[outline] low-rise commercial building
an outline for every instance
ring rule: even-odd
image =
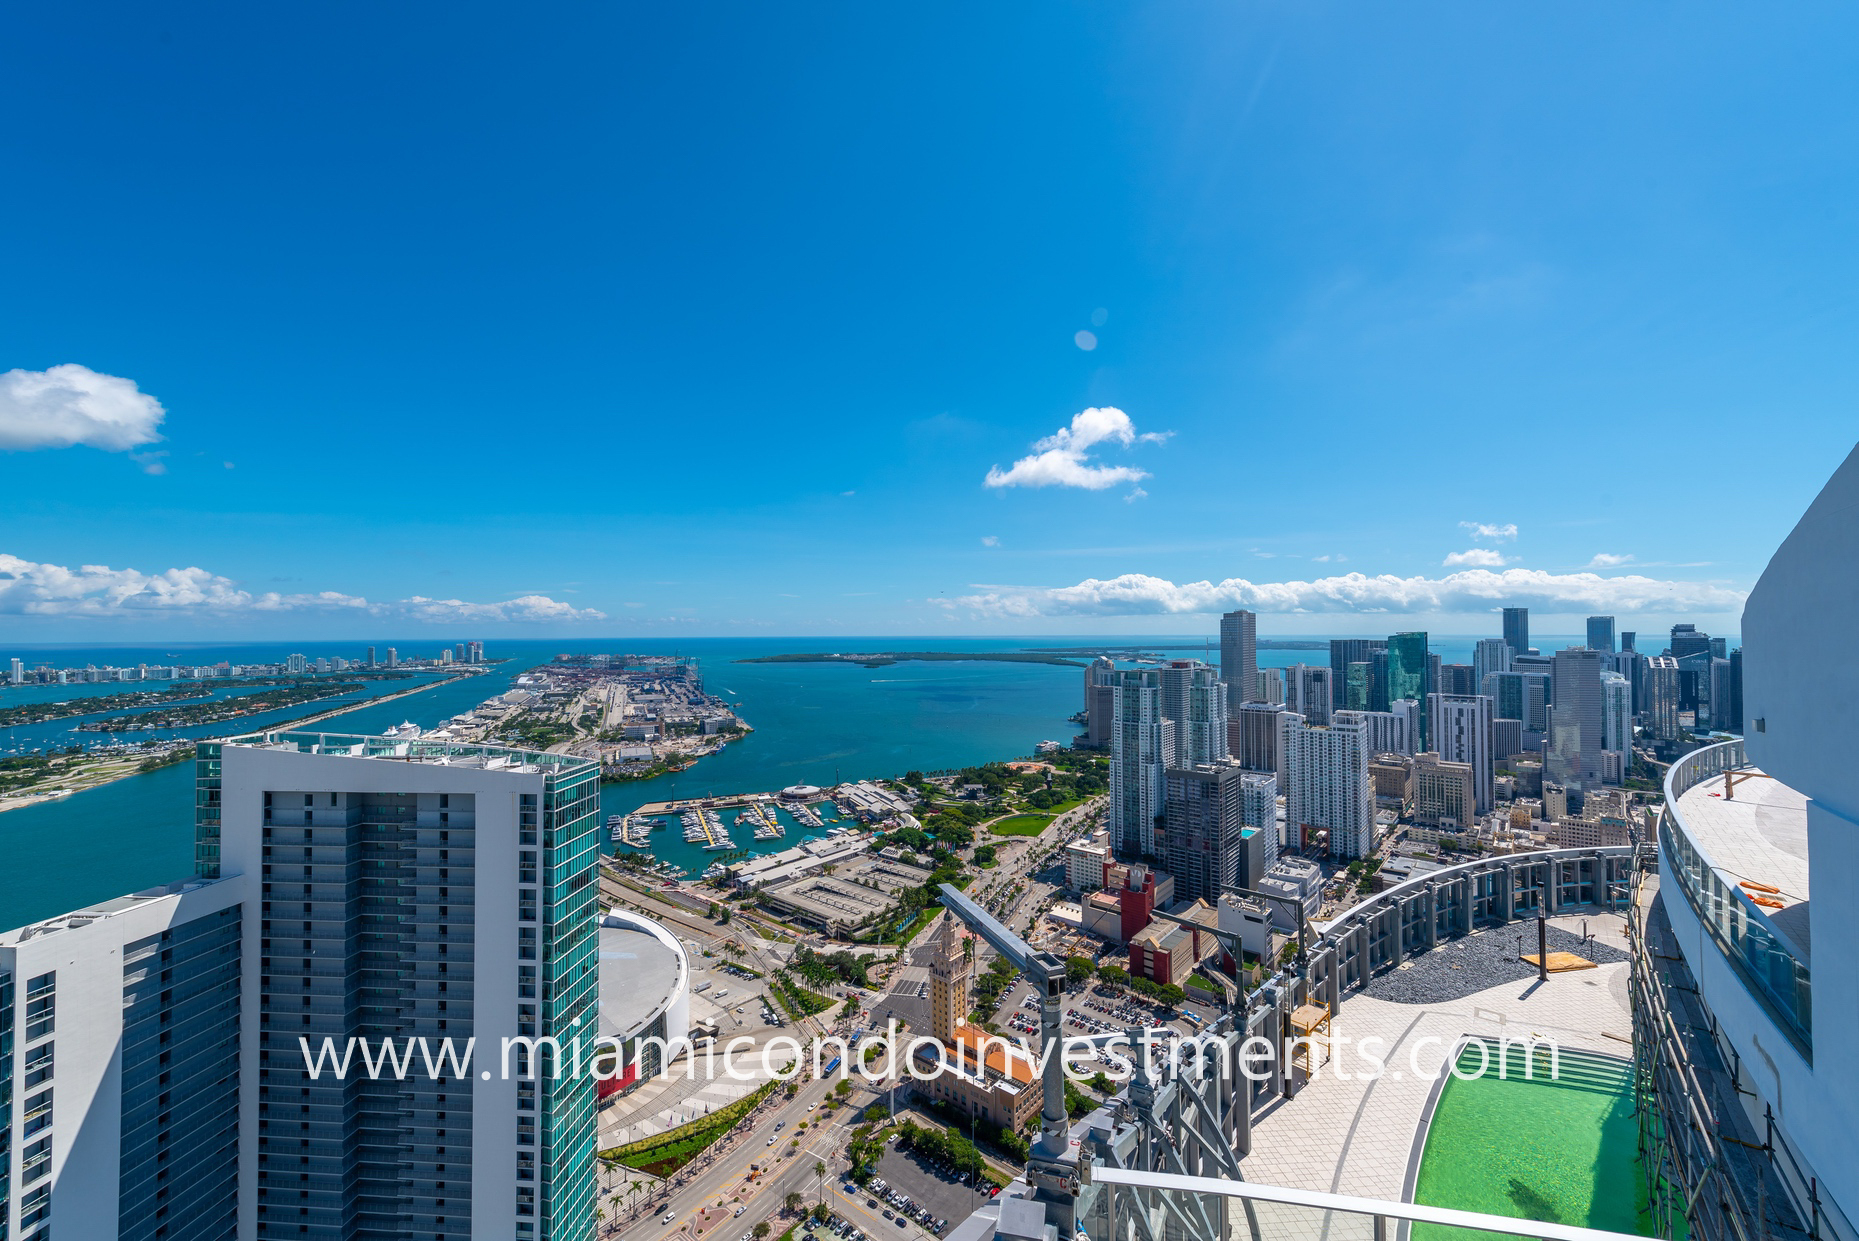
[[[1371,761],[1369,770],[1378,809],[1393,809],[1404,814],[1412,795],[1412,758],[1399,753],[1380,753]]]
[[[929,1039],[914,1041],[911,1052],[918,1069],[910,1088],[931,1100],[945,1102],[963,1114],[973,1115],[1007,1129],[1020,1130],[1038,1116],[1043,1097],[1033,1066],[1004,1038],[989,1035],[968,1022],[973,961],[962,945],[970,935],[951,914],[943,914],[931,966]]]
[[[1084,893],[1104,887],[1105,866],[1114,861],[1107,828],[1069,842],[1065,847],[1064,853],[1066,884],[1069,889]]]
[[[1239,936],[1242,953],[1262,961],[1269,955],[1272,930],[1272,918],[1268,903],[1235,894],[1224,894],[1217,904],[1218,916],[1217,925],[1221,931]],[[1235,970],[1244,962],[1233,961],[1229,955],[1225,961],[1226,969]]]
[[[1294,931],[1297,926],[1297,917],[1291,905],[1302,906],[1306,920],[1315,918],[1321,909],[1322,869],[1314,860],[1296,856],[1282,857],[1260,882],[1256,890],[1265,896],[1280,898],[1268,902],[1274,927],[1282,931]]]
[[[1476,773],[1470,764],[1446,761],[1433,751],[1416,755],[1414,762],[1412,815],[1415,821],[1426,826],[1452,825],[1463,827],[1477,822],[1476,789]]]
[[[1105,886],[1087,897],[1082,906],[1084,930],[1114,944],[1126,944],[1139,931],[1149,925],[1154,909],[1167,907],[1174,899],[1175,881],[1173,876],[1145,865],[1113,863],[1106,867]]]
[[[1129,946],[1129,971],[1133,976],[1147,978],[1159,985],[1183,985],[1197,966],[1218,948],[1218,940],[1208,929],[1218,926],[1218,910],[1204,901],[1197,900],[1171,912],[1199,924],[1194,926],[1184,926],[1173,921],[1155,920],[1131,938]]]

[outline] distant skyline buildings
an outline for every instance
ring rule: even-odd
[[[1222,615],[1219,622],[1220,658],[1220,675],[1228,686],[1228,703],[1231,710],[1246,702],[1258,700],[1257,679],[1257,615],[1251,611],[1237,610]]]
[[[1386,638],[1332,638],[1329,643],[1333,698],[1333,708],[1367,709],[1369,700],[1368,671],[1375,650],[1385,650]],[[1360,703],[1352,703],[1349,698],[1351,668],[1358,664],[1362,665],[1358,683]]]
[[[1482,694],[1439,694],[1429,702],[1429,725],[1430,747],[1443,761],[1466,764],[1472,769],[1475,813],[1484,815],[1493,809],[1495,758],[1492,729],[1494,700]]]
[[[380,670],[369,647],[367,656],[352,658],[340,655],[307,655],[300,651],[285,652],[281,644],[241,644],[229,644],[212,655],[195,648],[182,660],[165,647],[136,649],[116,647],[62,649],[30,656],[5,656],[5,673],[0,679],[6,686],[28,686],[185,681],[264,676],[318,676]],[[484,662],[483,645],[476,641],[440,646],[436,655],[415,655],[403,664],[396,657],[395,666],[416,669],[443,668],[457,663],[456,650],[465,649],[470,663]],[[93,655],[105,655],[105,662],[97,663]],[[226,658],[227,654],[242,654],[239,658]],[[136,655],[146,656],[128,663]]]
[[[1321,665],[1300,664],[1295,664],[1284,670],[1285,684],[1284,700],[1289,709],[1303,715],[1311,724],[1328,724],[1334,707],[1331,682],[1332,668]]]
[[[1314,844],[1318,832],[1325,834],[1331,856],[1349,860],[1365,856],[1374,843],[1374,793],[1369,771],[1372,756],[1367,725],[1356,712],[1337,712],[1328,726],[1310,725],[1293,712],[1284,716],[1286,823],[1292,849]]]
[[[1502,611],[1502,636],[1514,656],[1527,654],[1530,647],[1529,620],[1529,609],[1525,607],[1504,607]]]
[[[1155,854],[1157,820],[1164,812],[1167,764],[1173,748],[1173,724],[1163,716],[1160,676],[1149,670],[1119,670],[1112,679],[1113,705],[1108,824],[1113,847],[1120,853],[1134,856]]]
[[[1604,722],[1600,653],[1589,648],[1568,648],[1555,653],[1551,686],[1550,735],[1544,774],[1545,781],[1562,786],[1569,794],[1572,807],[1602,783]]]
[[[1508,642],[1501,638],[1482,638],[1475,644],[1473,658],[1474,680],[1479,692],[1483,692],[1486,677],[1495,672],[1509,671],[1512,665],[1512,653]]]
[[[1172,750],[1168,760],[1171,766],[1190,767],[1218,762],[1228,757],[1227,687],[1219,678],[1217,669],[1196,660],[1176,660],[1160,669],[1162,713],[1172,729]]]
[[[1428,673],[1430,669],[1427,634],[1421,630],[1392,634],[1387,641],[1387,698],[1390,702],[1402,699],[1412,699],[1424,704],[1427,696],[1433,689]],[[1416,740],[1417,750],[1428,749],[1423,713],[1420,736]]]

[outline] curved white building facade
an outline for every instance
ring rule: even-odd
[[[691,969],[688,956],[680,940],[662,924],[626,910],[610,909],[601,916],[599,936],[599,1035],[620,1040],[628,1069],[616,1086],[602,1090],[603,1097],[658,1072],[661,1046],[689,1038]]]
[[[1859,898],[1859,736],[1854,727],[1859,681],[1851,640],[1852,618],[1859,613],[1859,450],[1842,465],[1774,556],[1747,602],[1743,620],[1746,738],[1688,753],[1667,774],[1667,810],[1660,828],[1660,893],[1671,930],[1726,1056],[1738,1097],[1756,1135],[1774,1126],[1772,1165],[1792,1197],[1804,1231],[1851,1240],[1859,1201],[1859,1064]]]

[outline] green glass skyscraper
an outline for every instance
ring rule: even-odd
[[[1426,723],[1427,715],[1426,706],[1427,694],[1431,687],[1427,683],[1427,635],[1423,630],[1392,634],[1387,641],[1387,673],[1388,699],[1390,703],[1403,699],[1414,699],[1419,705],[1420,750],[1427,750]]]

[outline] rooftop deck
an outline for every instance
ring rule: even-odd
[[[1739,887],[1756,905],[1756,910],[1806,963],[1811,951],[1807,902],[1811,891],[1805,795],[1751,767],[1743,767],[1701,780],[1678,796],[1676,808],[1689,835],[1727,887]]]
[[[678,953],[647,932],[632,926],[604,924],[599,928],[599,1034],[603,1037],[615,1037],[624,1040],[644,1031],[675,999],[678,988],[688,985]]]
[[[38,936],[85,927],[99,920],[110,918],[146,905],[151,902],[197,890],[222,881],[218,879],[192,878],[107,899],[82,908],[0,933],[0,948],[15,947]]]
[[[224,740],[224,746],[291,750],[299,752],[529,773],[540,772],[567,774],[579,768],[596,769],[599,761],[584,757],[412,736],[354,734],[288,730],[244,735]]]

